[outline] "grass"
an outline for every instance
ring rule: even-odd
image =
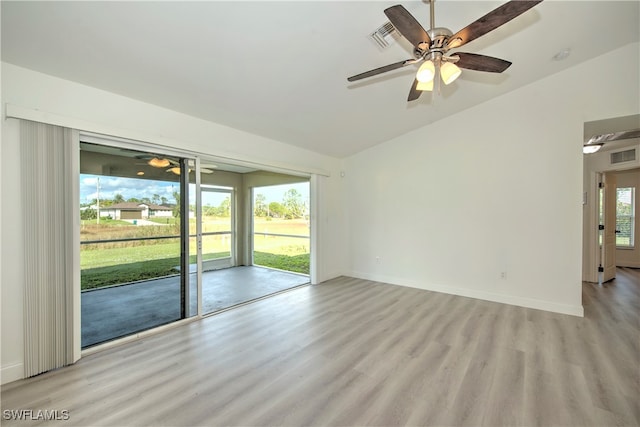
[[[296,255],[281,255],[254,251],[254,264],[267,267],[305,274],[309,274],[310,270],[310,257],[309,253]]]
[[[121,220],[117,220],[106,218],[100,218],[100,224],[97,224],[97,219],[89,220],[82,220],[80,224],[84,227],[95,227],[118,226],[131,226],[132,224],[126,221]]]
[[[81,277],[82,289],[90,289],[177,274],[175,267],[180,264],[179,238],[154,240],[87,244],[81,246]],[[254,264],[304,274],[309,274],[309,239],[271,236],[256,236],[254,240]],[[81,231],[81,240],[102,240],[173,235],[178,232],[174,224],[166,224],[167,217],[158,221],[158,226],[135,226],[126,222],[102,220],[100,224],[84,222]],[[256,218],[256,231],[304,236],[308,236],[308,223],[303,220],[268,220]],[[203,237],[203,259],[211,259],[230,256],[230,242],[228,234]],[[229,230],[230,226],[228,218],[207,217],[203,223],[204,232]],[[196,254],[195,241],[191,238],[190,253]],[[190,259],[190,263],[196,263],[194,254]]]
[[[180,272],[175,268],[180,265],[180,256],[173,257],[147,260],[120,264],[89,268],[81,270],[81,290],[93,289],[113,285],[126,283],[178,274]],[[231,256],[229,252],[219,252],[221,253],[207,254],[204,259],[213,259]],[[189,263],[196,263],[196,255],[190,256]]]
[[[170,217],[160,217],[156,218],[150,217],[152,218],[147,218],[147,220],[158,224],[165,225],[177,225],[179,224],[179,220],[178,218]]]
[[[180,257],[156,259],[83,269],[81,273],[81,290],[93,289],[118,284],[126,283],[178,274],[176,267],[180,264]],[[259,252],[254,252],[254,263],[257,265],[305,274],[309,274],[310,257],[308,253],[291,256]],[[209,254],[204,258],[209,259],[221,258],[230,256],[229,251],[219,253]],[[196,256],[190,256],[190,263],[196,263]]]
[[[136,264],[146,262],[150,262],[150,260],[175,259],[179,259],[180,251],[178,239],[172,239],[172,242],[162,241],[164,242],[150,245],[111,247],[99,249],[81,250],[81,270],[112,266],[117,267],[121,265]]]

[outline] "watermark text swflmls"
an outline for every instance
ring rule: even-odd
[[[48,409],[42,410],[24,409],[12,410],[6,409],[2,411],[2,418],[5,420],[9,420],[50,421],[64,421],[70,419],[70,415],[69,410],[64,409],[60,410],[50,410]]]

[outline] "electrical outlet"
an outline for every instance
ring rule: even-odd
[[[503,272],[500,273],[500,277],[501,279],[506,280],[507,276],[507,273],[503,271]]]

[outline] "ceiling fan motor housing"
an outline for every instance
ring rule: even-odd
[[[453,34],[449,29],[442,27],[437,27],[426,31],[431,39],[431,45],[426,42],[420,43],[414,50],[414,54],[416,58],[424,58],[434,52],[447,53],[446,43]]]
[[[440,49],[444,47],[448,39],[453,35],[452,31],[446,28],[442,27],[438,27],[428,30],[427,32],[432,41],[430,48],[433,49]]]

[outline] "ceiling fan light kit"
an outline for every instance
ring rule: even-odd
[[[429,82],[433,80],[435,75],[435,64],[431,61],[425,61],[420,67],[416,75],[417,82],[424,83]]]
[[[605,143],[595,143],[597,144],[593,144],[583,145],[583,154],[592,154],[597,152],[601,149],[604,144]]]
[[[433,79],[430,80],[426,82],[418,82],[416,86],[416,90],[421,91],[433,91],[434,84],[433,83]]]
[[[445,62],[441,67],[441,77],[444,83],[447,85],[451,83],[457,79],[461,75],[462,71],[460,68],[453,63],[449,62]]]
[[[395,5],[384,10],[385,15],[400,34],[414,46],[414,58],[381,67],[349,77],[348,82],[356,81],[424,61],[418,70],[408,96],[408,102],[419,98],[421,91],[434,91],[434,84],[438,93],[440,79],[447,85],[456,80],[461,74],[461,68],[478,71],[500,73],[504,71],[510,66],[511,62],[488,56],[471,53],[459,52],[451,56],[446,56],[449,50],[460,47],[506,23],[540,3],[542,0],[529,1],[521,0],[512,0],[495,9],[454,34],[447,28],[435,27],[434,0],[430,0],[430,30],[426,31],[416,19],[401,5]]]
[[[165,158],[162,159],[155,157],[147,161],[148,165],[149,165],[153,167],[162,168],[166,167],[170,165],[170,161],[169,160]]]

